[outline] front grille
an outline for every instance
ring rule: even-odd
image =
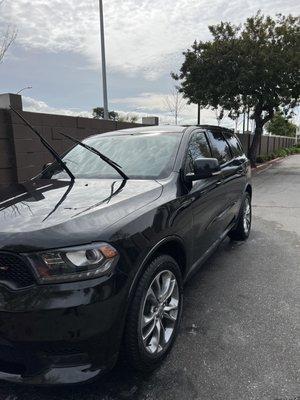
[[[20,257],[16,255],[5,253],[0,253],[0,281],[7,283],[17,288],[23,288],[31,285],[35,283],[35,279],[29,265]]]

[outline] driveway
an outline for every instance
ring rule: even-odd
[[[300,229],[300,154],[285,159],[280,163],[256,175],[253,180],[254,187],[253,206],[254,216],[252,234],[246,243],[237,243],[226,240],[187,286],[185,292],[184,316],[179,337],[171,354],[159,370],[149,376],[132,376],[119,367],[95,383],[85,386],[51,389],[23,388],[2,383],[0,387],[0,400],[97,400],[116,400],[121,399],[146,400],[205,400],[300,399],[299,347]]]

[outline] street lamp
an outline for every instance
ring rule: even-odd
[[[16,94],[20,94],[22,91],[32,89],[32,86],[29,86],[25,87],[18,91]]]
[[[103,8],[103,4],[102,0],[99,0],[100,23],[100,32],[101,46],[102,66],[102,70],[103,92],[103,97],[104,115],[104,119],[108,120],[109,118],[108,108],[107,89],[106,65],[105,46],[104,25]]]

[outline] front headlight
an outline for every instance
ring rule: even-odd
[[[69,282],[84,280],[95,278],[103,275],[107,275],[111,273],[119,258],[119,255],[116,249],[107,243],[98,243],[85,246],[52,250],[42,252],[33,254],[25,254],[30,261],[35,271],[39,283],[43,284]]]

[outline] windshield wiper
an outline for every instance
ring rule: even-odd
[[[53,156],[55,159],[66,172],[73,182],[75,179],[74,175],[72,173],[69,169],[56,151],[48,142],[31,124],[16,110],[11,106],[10,105],[10,109],[16,113],[22,120],[39,138],[41,142],[48,150]]]
[[[104,161],[117,171],[123,178],[123,179],[128,180],[129,178],[122,170],[120,165],[103,154],[93,147],[83,143],[75,138],[67,134],[57,131],[56,132],[72,141],[77,144],[97,155]]]

